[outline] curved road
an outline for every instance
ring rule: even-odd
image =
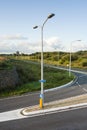
[[[2,122],[0,124],[0,129],[3,130],[25,130],[23,129],[30,130],[66,130],[85,130],[87,127],[87,108],[85,107],[86,108],[82,107],[84,108],[80,108],[73,110],[67,110],[67,111],[51,113],[47,115],[40,116],[28,118],[24,118],[24,119],[10,121]],[[56,100],[63,99],[70,97],[87,93],[87,75],[86,73],[78,72],[73,71],[78,78],[77,79],[72,85],[68,85],[68,86],[63,88],[59,88],[53,91],[49,91],[45,92],[45,102],[48,102]],[[39,103],[39,92],[35,92],[37,93],[30,93],[26,95],[14,97],[4,99],[0,99],[0,113],[3,112],[17,109],[22,108],[29,106],[31,106]]]
[[[87,93],[87,74],[85,74],[81,72],[82,73],[78,72],[74,72],[77,77],[78,77],[76,81],[77,82],[75,82],[71,85],[68,86],[64,88],[58,88],[58,89],[53,91],[49,91],[45,92],[45,102],[48,102],[56,100],[63,99],[74,96],[83,94]],[[14,97],[12,97],[4,99],[0,99],[0,112],[3,112],[17,109],[26,107],[34,105],[39,104],[39,96],[40,92],[35,92],[37,93],[28,93],[30,94]]]

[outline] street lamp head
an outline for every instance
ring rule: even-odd
[[[34,26],[33,29],[39,28],[38,27],[38,26]]]
[[[48,18],[49,19],[53,17],[54,16],[56,15],[52,13],[53,14],[48,15],[47,19]]]

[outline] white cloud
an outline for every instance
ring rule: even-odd
[[[0,40],[26,40],[28,38],[26,37],[25,37],[20,34],[15,34],[17,35],[6,35],[0,36]]]
[[[16,52],[16,51],[21,49],[22,46],[22,50],[23,50],[25,46],[21,44],[23,41],[27,41],[28,39],[28,38],[20,34],[15,34],[17,35],[6,35],[0,36],[0,53],[12,53]],[[27,48],[27,47],[26,46],[26,48]]]
[[[73,42],[71,45],[71,49],[73,53],[74,52],[82,50],[85,51],[83,50],[87,50],[87,43],[83,41],[75,41],[77,42]]]
[[[40,52],[41,50],[41,41],[33,42],[33,43],[28,40],[30,39],[26,39],[24,36],[20,35],[10,36],[5,35],[7,36],[0,37],[1,38],[0,43],[0,53],[16,53],[14,52],[18,51],[22,53],[29,53]],[[54,51],[56,47],[56,51],[60,49],[60,51],[63,47],[59,38],[57,37],[53,37],[46,39],[43,41],[43,45],[44,51]]]
[[[0,36],[0,53],[16,53],[14,52],[19,51],[21,53],[28,53],[41,52],[41,41],[31,42],[30,43],[29,39],[19,34],[13,36],[12,35],[10,36],[11,35],[7,36],[8,35],[4,36]],[[56,37],[51,37],[47,39],[44,39],[43,42],[43,50],[46,51],[70,51],[70,46],[67,47],[67,45],[65,48],[62,42],[59,37],[54,36]],[[87,46],[85,42],[81,42],[77,41],[79,42],[73,42],[72,45],[72,51],[85,50],[87,50]]]
[[[49,38],[45,40],[47,44],[51,46],[58,45],[58,44],[60,41],[61,40],[57,37],[53,37]]]
[[[59,50],[63,50],[64,48],[64,44],[63,46],[62,42],[59,37],[52,37],[50,38],[45,40],[46,45],[45,48],[47,45],[47,49],[48,47],[50,51]]]

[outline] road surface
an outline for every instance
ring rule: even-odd
[[[56,100],[63,99],[74,96],[83,94],[87,93],[87,74],[80,73],[74,72],[77,76],[78,77],[76,81],[77,82],[73,82],[75,83],[71,85],[64,88],[59,89],[52,91],[45,92],[45,102],[48,102]],[[0,99],[0,112],[8,111],[17,109],[30,106],[35,105],[39,103],[39,96],[40,92],[36,92],[34,93],[30,93],[25,95],[12,97],[3,99]]]
[[[86,126],[87,120],[87,108],[82,108],[80,109],[69,111],[59,113],[59,112],[52,114],[40,116],[36,117],[28,118],[17,120],[2,122],[0,124],[0,130],[31,130],[29,129],[36,130],[86,130],[87,128],[87,124]],[[66,98],[75,96],[87,93],[87,75],[86,73],[82,73],[74,72],[76,74],[77,78],[77,79],[74,83],[74,84],[67,86],[63,88],[45,92],[45,102],[48,102],[61,99],[65,99]],[[0,113],[3,112],[9,111],[26,107],[34,105],[39,104],[39,96],[40,92],[36,92],[34,93],[30,93],[25,95],[14,97],[7,98],[3,99],[0,99]]]
[[[0,124],[0,130],[86,130],[87,128],[87,108],[80,108],[78,109],[74,109],[61,112],[52,113],[50,114],[44,115],[33,117],[26,118],[17,120],[2,122]]]

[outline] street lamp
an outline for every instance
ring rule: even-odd
[[[81,40],[75,40],[71,42],[70,47],[70,57],[69,70],[69,78],[71,75],[71,66],[72,56],[71,58],[72,50],[72,43],[77,42],[81,42]]]
[[[48,16],[44,22],[43,23],[41,27],[41,80],[39,80],[41,83],[41,88],[40,101],[40,108],[43,108],[44,104],[44,94],[43,83],[47,81],[43,79],[43,30],[44,26],[48,19],[52,18],[52,17],[56,15],[52,13],[53,14],[48,15]],[[35,29],[39,27],[40,26],[34,26],[33,29]]]

